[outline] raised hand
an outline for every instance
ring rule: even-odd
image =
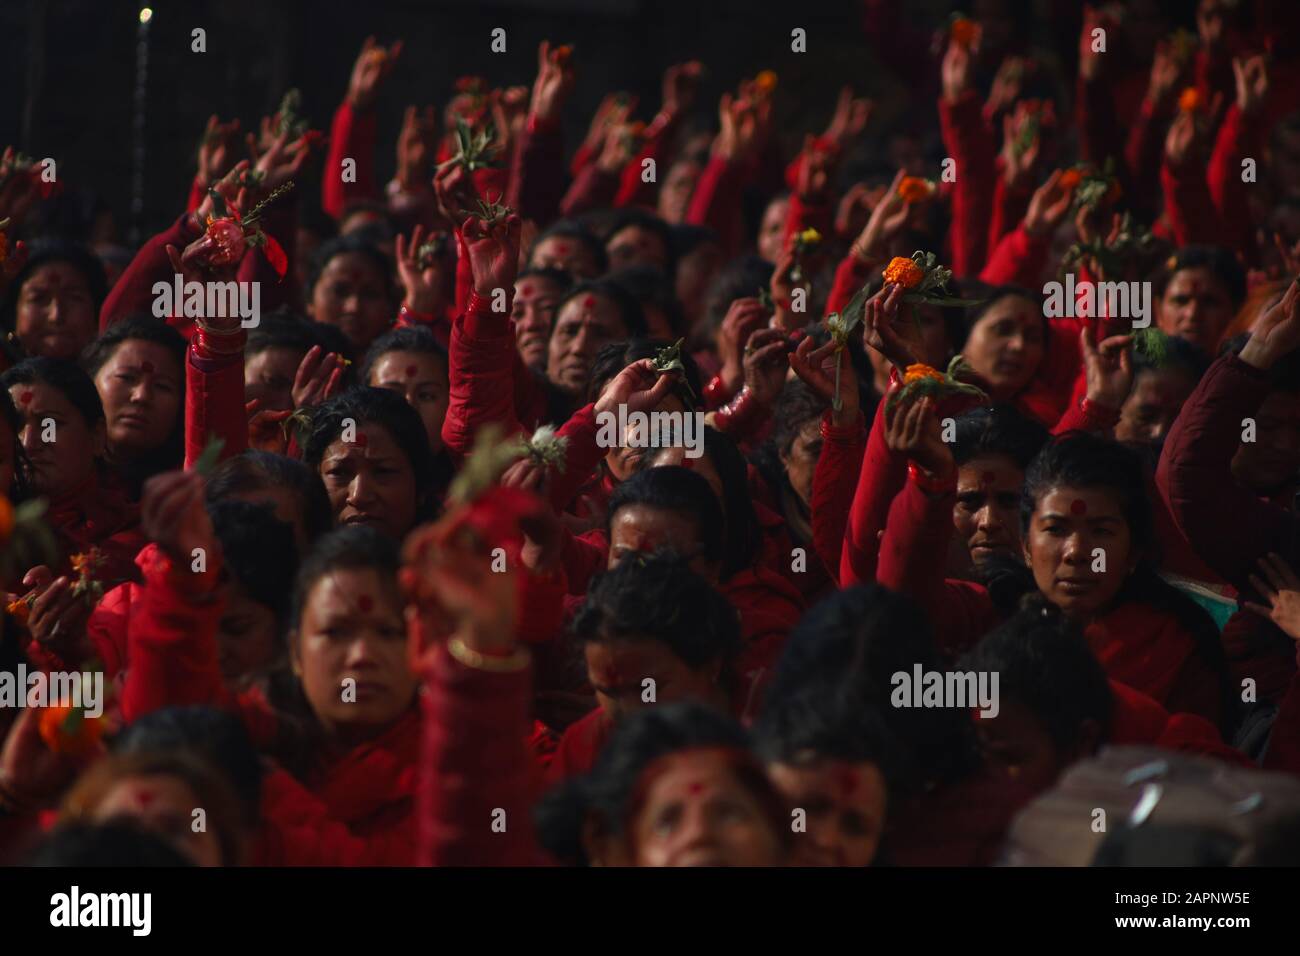
[[[1058,169],[1035,191],[1031,199],[1023,221],[1025,231],[1032,236],[1047,236],[1054,232],[1069,212],[1073,199],[1073,191],[1062,182],[1064,171]]]
[[[400,280],[405,291],[404,302],[408,308],[416,312],[429,313],[437,311],[439,304],[446,300],[447,276],[446,271],[436,257],[430,257],[421,262],[420,249],[426,238],[425,229],[420,225],[416,225],[408,242],[400,232],[396,239],[396,258]]]
[[[23,579],[23,586],[30,589],[24,597],[31,601],[27,622],[28,632],[40,644],[70,657],[85,649],[85,627],[91,607],[82,596],[73,594],[74,579],[66,576],[55,578],[48,567],[38,566],[30,570]]]
[[[595,411],[599,414],[604,412],[615,413],[620,405],[626,406],[628,413],[639,411],[648,412],[654,410],[672,390],[679,380],[680,373],[675,371],[661,374],[655,371],[652,359],[642,359],[631,363],[605,385],[595,405]]]
[[[720,327],[717,339],[717,345],[722,364],[720,374],[729,392],[734,393],[742,385],[744,377],[743,352],[752,334],[768,325],[769,317],[761,302],[753,296],[733,300]]]
[[[760,330],[754,333],[744,351],[743,359],[745,382],[753,398],[759,405],[770,408],[774,404],[784,385],[789,364],[786,334],[783,330],[773,328]]]
[[[1082,353],[1084,358],[1087,400],[1100,406],[1117,411],[1121,409],[1129,394],[1134,377],[1130,354],[1131,335],[1112,336],[1097,344],[1091,331],[1086,326],[1081,332]]]
[[[430,169],[436,152],[439,126],[436,111],[430,104],[421,111],[414,106],[408,106],[404,114],[403,123],[397,142],[397,167],[396,180],[403,192],[416,192],[427,187]]]
[[[1182,73],[1182,66],[1167,42],[1162,40],[1157,45],[1151,69],[1146,99],[1154,106],[1161,107],[1167,105],[1178,86]]]
[[[900,169],[889,187],[873,208],[867,224],[850,249],[856,257],[865,261],[882,258],[886,255],[890,241],[903,233],[910,217],[910,203],[899,194],[899,189],[907,171]]]
[[[529,115],[544,124],[558,123],[564,103],[574,87],[575,77],[570,48],[566,46],[552,48],[549,41],[539,43],[538,56],[538,75],[533,87]]]
[[[1250,115],[1259,111],[1267,97],[1269,86],[1266,60],[1264,56],[1259,55],[1248,58],[1234,58],[1233,63],[1236,91],[1236,103],[1243,114]]]
[[[950,40],[943,58],[941,68],[942,85],[944,98],[949,102],[956,102],[972,85],[974,62],[973,51],[960,44]]]
[[[471,266],[475,293],[482,298],[490,298],[496,289],[512,289],[518,269],[521,221],[518,215],[512,213],[504,220],[489,225],[476,215],[466,218],[461,228]]]
[[[907,458],[933,477],[942,478],[955,475],[956,468],[950,447],[943,440],[934,400],[928,396],[916,401],[895,403],[892,408],[886,403],[884,413],[886,417],[885,439],[888,449]]]
[[[479,197],[471,177],[460,164],[451,164],[437,171],[433,180],[433,184],[438,210],[447,222],[453,227],[461,222],[477,208]]]
[[[1258,593],[1267,601],[1267,605],[1249,601],[1243,602],[1243,607],[1272,621],[1292,639],[1300,642],[1300,578],[1286,561],[1276,553],[1271,552],[1257,562],[1262,577],[1253,574],[1249,575],[1249,581]]]
[[[312,347],[302,359],[296,373],[292,389],[294,408],[312,407],[322,403],[339,391],[345,365],[342,356],[332,352],[327,353],[318,345]]]
[[[661,111],[671,117],[679,116],[689,112],[694,103],[704,71],[703,65],[697,60],[669,66],[663,75],[663,95]]]
[[[856,371],[847,350],[837,348],[835,342],[830,341],[818,347],[810,335],[804,338],[789,356],[789,362],[796,375],[832,407],[832,423],[842,427],[855,423],[859,417],[860,401]],[[839,375],[839,403],[835,403],[837,362]]]
[[[1260,369],[1269,369],[1279,360],[1300,346],[1300,276],[1288,286],[1281,300],[1268,309],[1255,323],[1251,330],[1250,337],[1238,355],[1241,360]]]
[[[748,160],[757,146],[759,130],[759,120],[753,102],[740,97],[735,98],[729,93],[724,93],[719,103],[720,131],[712,144],[712,154],[731,163],[738,163]]]
[[[387,49],[378,44],[374,36],[370,36],[364,41],[361,52],[355,62],[349,84],[348,101],[356,109],[365,110],[373,106],[381,83],[391,72],[402,49],[403,43],[400,39]]]
[[[217,540],[204,500],[204,478],[195,471],[174,471],[158,474],[145,483],[141,501],[141,526],[146,537],[157,543],[160,549],[180,567],[190,569],[197,548],[210,557],[215,551]]]
[[[916,363],[924,353],[915,323],[899,315],[899,306],[903,292],[902,286],[887,282],[865,305],[863,323],[864,344],[883,355],[901,371]]]
[[[237,118],[227,123],[221,123],[217,114],[212,114],[209,119],[198,152],[198,167],[197,178],[200,183],[206,186],[222,178],[231,168],[237,160],[236,153],[241,145],[240,130],[240,120]]]
[[[835,110],[824,136],[841,148],[851,145],[864,131],[874,107],[872,101],[867,98],[854,98],[851,85],[844,85],[840,91]]]

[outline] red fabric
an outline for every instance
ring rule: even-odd
[[[613,726],[602,709],[598,707],[565,729],[545,774],[546,784],[553,785],[570,778],[588,773],[594,765],[596,758],[612,732]]]
[[[322,177],[322,209],[333,218],[339,218],[349,203],[362,200],[377,200],[380,196],[374,171],[374,151],[377,138],[377,118],[374,110],[356,111],[345,98],[338,108],[332,120],[328,150]],[[344,182],[342,174],[344,159],[353,159],[356,165],[355,182]]]
[[[884,399],[881,399],[871,426],[849,514],[841,555],[839,577],[841,588],[875,581],[879,547],[879,535],[884,530],[891,503],[906,480],[906,466],[904,461],[891,453],[884,441]],[[851,452],[842,446],[832,452],[846,466],[851,462]],[[824,456],[832,443],[828,442],[823,447]],[[835,467],[839,464],[833,460],[826,467]]]
[[[977,774],[956,783],[944,785],[915,797],[890,811],[882,858],[898,866],[988,866],[996,861],[1006,833],[1016,813],[1034,797],[1033,792],[1005,776],[981,769]]]
[[[1171,713],[1149,696],[1115,680],[1110,680],[1113,703],[1110,732],[1106,742],[1112,745],[1153,745],[1169,749],[1212,756],[1243,766],[1253,766],[1252,762],[1240,752],[1225,744],[1215,726],[1199,716],[1183,713]]]
[[[973,90],[968,90],[953,103],[942,97],[939,101],[939,116],[946,155],[956,161],[957,175],[952,191],[951,266],[955,276],[961,278],[977,275],[986,260],[988,231],[993,211],[993,194],[989,187],[995,178],[996,145],[992,131],[984,119],[980,99]]]
[[[153,286],[157,281],[173,282],[175,273],[166,251],[168,243],[181,250],[201,236],[189,213],[185,214],[170,227],[147,241],[137,253],[108,294],[100,310],[100,331],[104,331],[110,326],[136,313],[153,314]],[[187,336],[192,320],[169,320],[169,324],[173,324]]]
[[[1037,287],[1046,265],[1051,242],[1049,236],[1031,236],[1021,223],[1001,236],[992,246],[993,250],[979,276],[980,281],[994,286],[1012,284],[1031,289]]]
[[[829,203],[813,204],[808,202],[795,191],[790,196],[783,236],[783,246],[788,242],[791,236],[796,235],[810,228],[815,229],[823,236],[831,236],[833,211]]]
[[[44,519],[53,532],[65,558],[59,568],[53,569],[58,575],[71,573],[70,558],[93,547],[99,548],[105,560],[95,576],[108,588],[139,576],[133,560],[146,542],[139,528],[139,509],[114,482],[108,479],[102,481],[93,477],[75,491],[51,502]]]
[[[872,277],[875,268],[879,263],[861,259],[851,252],[841,260],[837,267],[832,287],[827,299],[825,310],[826,315],[843,310],[851,299]]]
[[[611,206],[619,187],[619,177],[600,168],[595,162],[583,168],[574,178],[560,203],[559,211],[563,216],[571,218],[591,210]]]
[[[1245,116],[1235,103],[1229,108],[1218,132],[1206,176],[1211,199],[1222,229],[1216,244],[1245,253],[1250,261],[1255,258],[1255,233],[1251,223],[1248,196],[1250,185],[1243,181],[1242,161],[1249,157],[1255,159],[1257,179],[1260,173],[1259,165],[1264,152],[1264,129],[1258,118]]]
[[[1173,241],[1178,246],[1193,244],[1216,244],[1222,241],[1224,226],[1214,205],[1203,168],[1194,162],[1189,162],[1186,167],[1174,170],[1166,160],[1161,168],[1161,186],[1165,200],[1164,211]]]
[[[757,567],[738,572],[720,585],[719,590],[732,604],[739,614],[744,647],[735,662],[735,671],[741,677],[743,688],[738,691],[737,716],[746,722],[758,713],[765,687],[770,681],[789,633],[798,622],[805,608],[804,600],[798,589],[782,575],[762,567]]]
[[[840,577],[840,561],[845,545],[845,538],[867,443],[867,431],[861,419],[852,427],[838,428],[831,424],[829,411],[823,418],[821,426],[823,444],[814,472],[811,497],[811,521],[814,549],[832,581],[838,584]]]
[[[558,214],[557,197],[562,195],[566,172],[563,159],[564,147],[562,127],[541,128],[528,124],[521,132],[512,157],[512,168],[505,202],[522,217],[543,224],[551,222]]]
[[[988,249],[996,249],[1003,237],[1014,230],[1021,221],[1026,213],[1034,191],[1032,187],[1013,187],[1007,184],[1002,162],[1000,158],[996,161],[994,195],[992,207],[992,216],[989,224]]]
[[[743,250],[745,242],[741,208],[743,180],[739,166],[714,156],[705,167],[693,192],[685,219],[686,224],[707,226],[716,232],[726,257],[731,257]]]
[[[189,346],[186,364],[185,441],[185,467],[190,468],[203,452],[211,438],[218,437],[224,441],[219,460],[225,460],[247,449],[248,427],[244,403],[244,360],[242,350],[233,354],[217,355],[207,352],[199,335]]]

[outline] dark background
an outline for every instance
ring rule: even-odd
[[[381,184],[393,173],[393,148],[407,102],[434,103],[441,114],[457,76],[483,73],[492,84],[531,84],[536,72],[536,46],[543,39],[574,44],[578,67],[577,88],[566,109],[566,144],[576,147],[602,94],[620,88],[639,95],[646,119],[658,108],[663,66],[693,57],[705,61],[710,72],[699,99],[705,110],[744,73],[773,68],[781,77],[785,132],[825,127],[839,83],[851,81],[867,92],[873,70],[862,44],[856,5],[850,0],[804,0],[789,4],[710,0],[321,0],[177,2],[156,0],[149,26],[143,224],[146,236],[181,212],[194,170],[197,142],[209,114],[241,118],[246,129],[274,110],[286,88],[299,87],[314,127],[327,131],[362,41],[370,33],[386,44],[403,37],[405,50],[380,94],[378,168]],[[132,120],[140,3],[107,0],[0,0],[0,102],[0,143],[15,144],[32,157],[53,156],[64,183],[88,190],[111,207],[123,240],[131,226]],[[790,30],[796,25],[808,30],[809,54],[790,52]],[[490,53],[490,31],[499,26],[507,30],[507,53]],[[207,30],[207,52],[192,53],[190,31],[197,26]],[[304,183],[309,201],[318,201],[314,184]],[[817,104],[805,112],[799,102]]]

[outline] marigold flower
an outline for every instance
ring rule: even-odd
[[[965,49],[971,49],[979,40],[983,29],[976,21],[962,17],[958,17],[951,23],[950,35],[953,42]]]
[[[898,195],[907,202],[912,203],[918,202],[928,199],[932,195],[933,187],[929,181],[920,177],[906,176],[900,183],[898,189]]]
[[[923,379],[932,379],[941,382],[948,380],[943,373],[934,368],[922,363],[911,364],[906,368],[903,381],[905,385]]]
[[[21,625],[25,625],[30,615],[30,606],[24,598],[18,598],[6,604],[6,611],[15,621]]]
[[[1201,106],[1202,100],[1200,92],[1194,87],[1188,87],[1181,92],[1179,99],[1179,107],[1182,112],[1195,112],[1199,110]]]
[[[1062,188],[1069,189],[1073,189],[1078,185],[1082,178],[1082,173],[1077,169],[1072,168],[1064,171],[1059,180],[1059,184]]]
[[[822,236],[815,228],[808,228],[801,232],[798,237],[800,242],[806,245],[813,245],[821,242]]]
[[[93,751],[99,742],[103,732],[103,720],[83,715],[71,731],[67,726],[74,709],[70,704],[46,708],[39,719],[39,734],[52,752],[78,756],[85,755]]]
[[[573,48],[571,45],[562,45],[555,50],[554,57],[554,61],[557,65],[562,67],[568,64],[572,56]]]
[[[886,282],[897,284],[908,290],[918,285],[924,277],[924,270],[911,259],[903,257],[894,257],[886,267],[883,274]]]
[[[761,95],[770,95],[777,85],[778,81],[777,74],[771,70],[763,70],[758,73],[754,81],[756,91]]]

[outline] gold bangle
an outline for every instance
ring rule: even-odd
[[[446,644],[448,653],[455,659],[466,666],[478,670],[501,673],[508,672],[516,672],[524,669],[530,664],[530,655],[526,647],[518,647],[509,657],[499,657],[483,654],[468,647],[460,637],[451,637]]]

